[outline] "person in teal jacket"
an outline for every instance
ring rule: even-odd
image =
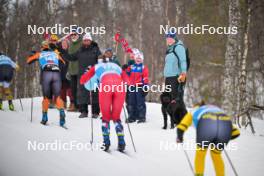
[[[173,43],[169,43],[168,46],[166,54],[165,61],[164,74],[165,78],[169,77],[173,77],[182,75],[186,75],[187,69],[187,65],[185,49],[182,41],[177,39],[175,35],[174,38],[171,38],[171,35],[168,35],[167,40],[171,41],[171,39]],[[177,53],[177,57],[176,55]]]
[[[178,116],[183,116],[185,115],[187,111],[185,105],[183,97],[184,97],[184,89],[186,81],[187,65],[186,51],[182,41],[178,39],[175,33],[167,33],[166,36],[167,52],[166,50],[165,63],[164,70],[165,84],[168,88],[168,85],[171,89],[169,92],[170,100],[171,98],[171,103],[175,105],[176,109],[175,108],[175,112],[177,112]],[[182,117],[178,117],[176,118],[180,118]]]

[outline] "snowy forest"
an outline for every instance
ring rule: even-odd
[[[160,84],[164,83],[163,71],[166,46],[164,35],[160,35],[160,25],[179,26],[185,26],[190,23],[196,26],[207,24],[213,26],[238,26],[238,35],[212,35],[208,34],[200,35],[188,34],[190,35],[179,34],[179,37],[189,49],[191,61],[191,65],[187,75],[187,82],[185,96],[187,106],[197,98],[202,98],[209,102],[220,106],[236,117],[249,115],[263,119],[264,93],[264,2],[260,0],[137,0],[61,0],[43,0],[39,1],[33,0],[0,0],[0,42],[0,49],[20,65],[21,69],[15,75],[12,85],[15,98],[20,98],[36,96],[41,96],[41,89],[39,83],[39,69],[37,64],[33,67],[26,65],[26,58],[32,50],[39,49],[43,35],[27,35],[27,25],[48,26],[59,24],[66,26],[73,24],[81,26],[106,26],[106,35],[93,35],[94,40],[99,44],[100,49],[116,46],[113,39],[115,32],[119,29],[131,45],[143,51],[145,56],[144,62],[149,68],[151,84]],[[116,53],[123,64],[128,60],[127,56],[119,46]],[[155,93],[149,93],[147,99],[151,102],[159,102],[159,96]],[[246,123],[245,117],[242,124]]]

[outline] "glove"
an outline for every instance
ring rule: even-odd
[[[33,56],[36,52],[37,51],[32,50],[29,55],[29,56]]]
[[[177,141],[176,139],[177,143],[183,143],[183,137],[184,131],[180,130],[182,129],[177,128]]]
[[[19,65],[17,65],[15,69],[17,71],[21,70],[20,69]]]
[[[178,81],[179,83],[187,81],[186,80],[186,73],[181,73],[179,77],[178,76]]]
[[[69,81],[71,81],[71,76],[69,72],[67,72],[66,75],[66,79]]]
[[[124,64],[122,67],[122,70],[126,70],[128,68],[128,64]]]

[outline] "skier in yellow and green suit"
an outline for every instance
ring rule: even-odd
[[[204,176],[204,169],[206,153],[209,148],[212,160],[215,168],[216,176],[224,176],[225,174],[224,163],[221,154],[221,152],[230,140],[235,138],[239,136],[240,134],[239,130],[233,125],[230,116],[226,115],[224,111],[218,107],[213,105],[206,105],[203,101],[195,105],[193,109],[186,114],[182,120],[177,126],[177,142],[182,144],[183,140],[183,135],[190,125],[193,123],[196,128],[196,144],[195,169],[195,176]]]

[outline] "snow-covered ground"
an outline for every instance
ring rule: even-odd
[[[162,130],[161,127],[163,122],[159,104],[151,103],[147,103],[147,123],[143,124],[132,124],[130,125],[137,151],[137,153],[134,152],[126,123],[124,123],[127,146],[127,156],[116,151],[116,145],[117,141],[113,126],[111,123],[111,154],[95,149],[92,151],[88,148],[91,137],[90,118],[78,119],[78,113],[71,113],[67,112],[67,124],[68,130],[58,127],[58,112],[54,109],[49,111],[49,126],[44,126],[40,124],[41,112],[41,98],[34,98],[34,103],[33,122],[30,124],[30,99],[23,99],[24,111],[22,112],[20,106],[19,101],[15,100],[15,107],[17,111],[11,112],[7,110],[7,105],[5,104],[6,110],[0,112],[0,176],[19,176],[24,175],[31,176],[35,175],[42,176],[85,176],[119,176],[123,175],[130,176],[176,176],[174,175],[188,176],[193,175],[191,171],[181,146],[177,150],[175,142],[176,134],[174,129]],[[229,144],[238,149],[228,152],[240,176],[246,176],[250,175],[259,176],[263,175],[264,169],[263,165],[264,161],[264,137],[259,135],[264,133],[264,122],[258,119],[256,126],[257,135],[252,135],[249,130],[241,130],[242,136]],[[101,144],[102,139],[101,134],[101,121],[98,119],[94,120],[94,146]],[[205,175],[211,176],[215,174],[209,153],[208,152],[206,163]],[[185,142],[195,141],[195,131],[192,126],[185,135]],[[226,166],[226,175],[230,176],[234,175],[230,166],[225,156],[223,154]],[[45,151],[40,151],[44,144],[53,143],[53,150]],[[186,150],[192,161],[194,160],[194,150]],[[55,144],[68,145],[65,149],[54,148]],[[78,143],[79,148],[73,146],[73,150],[67,150],[70,144],[74,145]],[[38,151],[33,151],[34,142],[39,145]],[[80,150],[84,145],[88,146],[86,149]],[[124,115],[122,112],[122,117],[124,120]]]

